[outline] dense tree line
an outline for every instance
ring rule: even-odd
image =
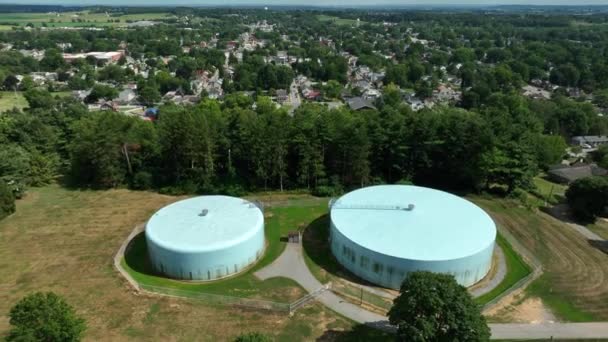
[[[158,120],[151,122],[109,111],[89,113],[85,106],[69,98],[54,97],[44,90],[32,90],[26,94],[31,107],[24,111],[9,111],[0,117],[0,141],[3,145],[0,161],[0,180],[22,186],[46,184],[60,175],[67,175],[74,184],[82,186],[109,187],[128,185],[138,189],[159,188],[169,191],[192,192],[238,192],[251,189],[284,189],[305,188],[329,195],[344,188],[380,183],[412,182],[441,188],[474,191],[498,187],[507,192],[530,186],[532,177],[541,169],[561,160],[568,135],[559,135],[552,132],[573,132],[585,134],[597,129],[584,126],[573,128],[576,122],[559,120],[559,112],[534,110],[539,104],[516,95],[493,94],[489,106],[473,111],[449,107],[413,112],[388,92],[379,109],[353,112],[344,108],[330,110],[321,105],[307,104],[300,107],[291,116],[263,96],[255,98],[239,94],[227,96],[224,101],[206,100],[196,106],[161,105]],[[558,98],[558,103],[581,115],[585,112],[576,102]]]
[[[44,184],[65,174],[77,185],[103,187],[129,185],[137,189],[154,188],[184,191],[234,191],[269,188],[307,188],[326,195],[344,188],[377,183],[411,182],[449,189],[478,190],[498,187],[509,193],[530,186],[532,177],[540,170],[560,161],[570,136],[607,133],[607,118],[598,115],[597,107],[606,107],[606,52],[608,48],[608,33],[597,16],[585,18],[589,25],[563,25],[573,17],[560,14],[545,16],[512,14],[496,15],[421,13],[398,12],[387,14],[332,12],[334,16],[351,19],[361,18],[361,25],[345,26],[319,20],[314,12],[245,11],[247,16],[227,16],[241,11],[207,10],[193,14],[213,19],[187,25],[181,23],[129,30],[106,29],[102,31],[20,30],[0,33],[0,41],[14,43],[14,48],[45,49],[45,55],[40,61],[13,51],[0,51],[0,79],[5,90],[23,90],[30,107],[24,111],[10,111],[0,116],[0,178],[18,193],[26,186]],[[30,77],[18,81],[15,75],[38,71],[57,71],[69,89],[91,89],[84,102],[113,99],[124,82],[137,83],[138,99],[148,106],[159,102],[163,93],[178,90],[191,94],[190,81],[199,70],[217,71],[224,80],[225,98],[220,102],[207,100],[194,107],[164,106],[156,123],[108,112],[88,113],[85,106],[73,100],[59,98],[34,86]],[[339,98],[348,77],[348,61],[342,50],[358,56],[357,64],[386,72],[382,97],[376,104],[379,109],[353,113],[345,108],[332,110],[311,103],[301,107],[291,116],[262,96],[267,90],[288,88],[295,74],[303,74],[321,82],[319,86],[328,98]],[[458,108],[440,107],[415,113],[404,104],[402,90],[412,88],[420,98],[430,97],[435,86],[446,79],[447,73],[456,76],[462,87],[463,98]],[[79,60],[70,65],[62,60],[57,43],[68,43],[65,52],[116,50],[126,42],[129,56],[143,61],[150,68],[147,79],[123,67],[124,58],[117,65],[99,66],[93,59]],[[223,50],[197,46],[201,40],[217,39],[220,49],[248,29],[245,24],[265,19],[277,25],[274,32],[254,32],[260,38],[267,39],[266,47],[244,52],[242,63],[231,53],[226,61]],[[594,92],[593,103],[568,97],[566,90],[559,90],[547,101],[528,100],[518,95],[521,86],[534,79]],[[281,50],[298,59],[291,67],[264,62]],[[225,62],[234,68],[233,81],[223,74]],[[254,98],[239,94],[243,91],[256,90]],[[182,50],[175,36],[192,49]],[[414,41],[411,31],[429,44]],[[602,164],[605,158],[600,150],[595,158]],[[170,62],[159,58],[171,54]],[[392,20],[391,26],[378,24]]]

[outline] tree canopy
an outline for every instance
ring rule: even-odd
[[[15,203],[15,197],[12,190],[4,181],[0,180],[0,220],[15,212],[16,208]]]
[[[459,285],[451,275],[426,272],[414,272],[409,274],[401,286],[400,292],[388,314],[390,323],[397,326],[397,340],[402,341],[422,342],[435,341],[489,341],[490,331],[478,307],[465,287]]]
[[[597,217],[605,213],[605,210],[608,205],[608,178],[600,176],[595,176],[578,179],[571,184],[566,192],[566,198],[574,216],[579,219],[586,222],[594,222]]]
[[[7,337],[7,341],[61,341],[65,342],[80,341],[86,328],[85,321],[76,314],[71,306],[64,301],[61,297],[51,292],[44,293],[38,292],[27,296],[22,299],[11,308],[9,315],[9,322],[12,327]]]

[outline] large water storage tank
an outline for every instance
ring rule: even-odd
[[[481,280],[488,272],[491,266],[496,234],[495,224],[488,214],[476,205],[460,197],[441,191],[424,187],[401,185],[383,185],[364,188],[351,192],[330,203],[331,225],[330,229],[331,249],[334,255],[343,266],[356,275],[368,281],[389,288],[398,289],[409,272],[420,270],[452,274],[460,285],[469,286]]]
[[[157,271],[171,278],[193,280],[212,280],[222,278],[240,272],[257,261],[263,254],[265,242],[264,235],[264,218],[261,209],[255,204],[246,200],[225,196],[202,196],[176,202],[161,209],[152,216],[147,223],[145,232],[150,260]]]

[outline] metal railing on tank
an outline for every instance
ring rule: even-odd
[[[329,209],[348,209],[371,210],[386,210],[409,211],[413,211],[415,207],[415,204],[399,205],[377,204],[369,204],[347,203],[343,203],[336,199],[332,198],[328,204]]]
[[[263,203],[264,202],[262,202],[258,200],[251,200],[246,202],[249,203],[250,207],[254,206],[258,208],[263,214],[264,212],[265,207]]]

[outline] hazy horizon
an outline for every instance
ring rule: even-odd
[[[326,7],[371,7],[386,6],[390,7],[401,6],[415,6],[419,7],[438,6],[497,6],[501,5],[562,6],[587,6],[608,5],[608,0],[587,0],[574,4],[570,1],[564,0],[535,0],[531,1],[521,0],[434,0],[424,2],[408,0],[383,0],[377,1],[355,0],[348,1],[332,0],[175,0],[171,1],[161,0],[0,0],[0,4],[21,5],[54,5],[77,6],[103,5],[114,6],[162,6],[166,7],[179,6],[215,6],[219,7],[232,6],[278,6],[282,7],[289,6]]]

